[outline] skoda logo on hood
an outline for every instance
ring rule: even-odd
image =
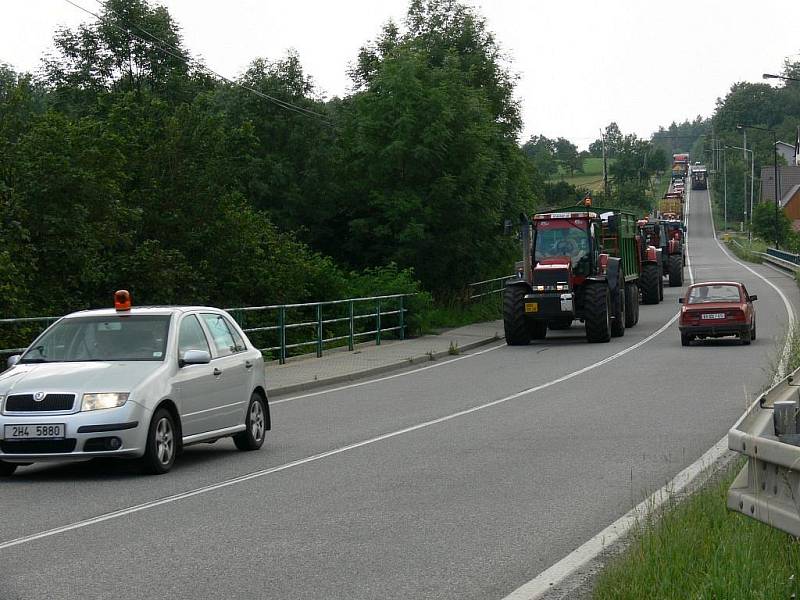
[[[45,396],[45,393],[40,391],[41,392],[36,392],[33,397],[36,402],[40,402],[44,400]]]

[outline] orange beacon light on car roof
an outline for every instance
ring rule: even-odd
[[[114,306],[117,311],[130,311],[132,303],[130,293],[126,290],[117,290],[114,295]]]

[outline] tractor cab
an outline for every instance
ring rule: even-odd
[[[584,277],[590,274],[596,261],[595,255],[599,252],[599,220],[597,214],[589,211],[567,213],[543,213],[535,215],[533,219],[533,251],[532,260],[534,267],[534,283],[536,283],[536,272],[552,271],[559,264],[562,271],[568,270],[575,275]]]

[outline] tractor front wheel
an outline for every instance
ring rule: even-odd
[[[625,327],[633,327],[638,323],[639,317],[639,294],[637,282],[632,282],[625,285]]]
[[[625,284],[621,282],[618,285],[618,298],[615,306],[612,310],[613,318],[611,322],[611,335],[614,337],[620,337],[624,336],[627,321],[626,312]]]
[[[507,345],[528,345],[530,341],[531,337],[525,317],[524,310],[524,297],[527,290],[522,286],[517,285],[508,287],[504,290],[503,309],[504,331]]]
[[[591,343],[606,342],[610,341],[611,335],[610,312],[610,303],[609,290],[607,284],[603,283],[594,283],[587,286],[584,299],[584,316],[587,341]]]
[[[644,265],[640,280],[642,293],[642,299],[645,304],[658,304],[660,295],[659,288],[661,284],[660,279],[660,275],[658,265],[652,263]]]
[[[672,287],[679,287],[683,285],[683,262],[682,255],[669,255],[669,285]]]

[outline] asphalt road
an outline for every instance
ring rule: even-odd
[[[427,369],[357,387],[316,394],[272,405],[274,430],[260,453],[238,454],[230,441],[188,449],[169,476],[143,478],[127,467],[97,464],[28,467],[0,486],[0,599],[57,598],[265,598],[276,599],[433,598],[474,599],[502,598],[608,525],[698,457],[722,437],[752,397],[768,383],[788,318],[783,302],[771,287],[724,255],[712,237],[706,192],[693,192],[689,222],[690,254],[695,280],[736,279],[757,295],[758,338],[749,348],[726,340],[683,349],[674,321],[680,289],[665,288],[665,303],[642,307],[639,325],[607,344],[587,344],[579,326],[527,347],[492,346]],[[764,266],[751,267],[779,287],[796,307],[800,298],[795,281]]]

